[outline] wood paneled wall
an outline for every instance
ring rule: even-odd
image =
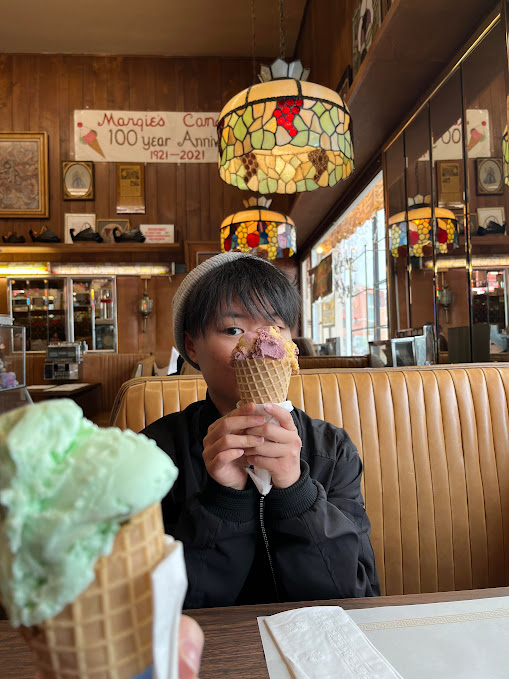
[[[223,58],[185,59],[146,57],[46,55],[0,55],[0,131],[47,131],[49,139],[49,163],[50,219],[0,220],[0,235],[15,230],[29,240],[29,228],[39,229],[42,224],[48,224],[58,234],[63,235],[64,216],[66,212],[95,213],[98,218],[111,218],[116,216],[116,163],[95,162],[95,201],[63,201],[61,187],[61,161],[73,159],[73,110],[79,109],[148,110],[175,111],[220,111],[231,96],[252,84],[252,59],[227,59]],[[225,216],[244,207],[242,201],[250,195],[220,181],[216,164],[198,164],[148,163],[145,172],[146,196],[146,214],[128,216],[135,227],[141,223],[173,223],[182,240],[217,240],[219,226]],[[292,197],[274,196],[273,208],[289,212]]]
[[[83,382],[101,382],[101,399],[98,405],[100,411],[109,411],[112,407],[115,396],[122,384],[132,377],[136,364],[144,357],[143,353],[137,352],[133,353],[113,354],[99,354],[89,353],[85,354],[83,366]],[[43,376],[45,357],[41,352],[27,355],[26,372],[26,385],[44,384]]]
[[[117,276],[118,315],[118,352],[123,353],[131,353],[140,352],[144,353],[169,352],[174,344],[171,303],[174,295],[185,274],[176,274],[171,280],[167,277],[153,277],[149,280],[147,285],[150,297],[153,301],[153,311],[147,320],[147,332],[143,334],[143,322],[138,310],[138,301],[143,296],[144,283],[140,278],[132,276]]]
[[[296,57],[300,58],[304,67],[311,69],[309,80],[334,89],[336,88],[347,66],[352,64],[353,37],[352,28],[353,11],[359,0],[310,0],[308,5],[296,51]]]

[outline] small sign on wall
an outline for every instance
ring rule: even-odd
[[[188,163],[217,163],[217,138],[216,127],[219,112],[178,112],[87,110],[74,110],[74,136],[75,160],[91,160],[97,162]]]
[[[174,224],[141,224],[139,228],[145,237],[147,243],[165,243],[167,244],[174,243]]]

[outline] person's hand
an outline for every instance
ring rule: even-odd
[[[267,422],[263,425],[250,428],[246,430],[246,435],[263,437],[264,442],[246,450],[246,459],[248,463],[267,470],[271,473],[273,487],[281,489],[286,488],[295,483],[300,477],[300,452],[302,444],[290,412],[276,404],[265,404],[265,411],[280,423]]]
[[[179,679],[198,679],[198,675],[204,643],[204,634],[198,623],[194,619],[182,614],[179,629],[179,654],[178,673]]]
[[[246,462],[244,454],[262,443],[261,435],[250,435],[245,433],[246,429],[255,427],[263,424],[264,420],[263,416],[254,415],[254,404],[247,404],[239,407],[214,422],[209,428],[203,442],[204,446],[203,459],[208,473],[215,481],[221,485],[243,491],[247,482]]]

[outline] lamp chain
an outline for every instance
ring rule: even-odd
[[[251,0],[251,11],[252,33],[252,78],[254,84],[257,80],[256,67],[256,25],[255,4],[255,0]]]
[[[284,60],[285,58],[286,47],[285,44],[285,38],[284,15],[284,0],[279,0],[280,27],[280,58]]]

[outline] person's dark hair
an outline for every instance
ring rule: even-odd
[[[269,321],[274,321],[277,316],[291,329],[296,325],[300,314],[300,295],[284,273],[271,264],[260,258],[240,258],[213,269],[205,274],[192,291],[187,301],[184,328],[192,336],[196,336],[199,332],[204,336],[207,327],[212,321],[217,322],[230,311],[232,303],[240,302],[252,317],[261,316]]]

